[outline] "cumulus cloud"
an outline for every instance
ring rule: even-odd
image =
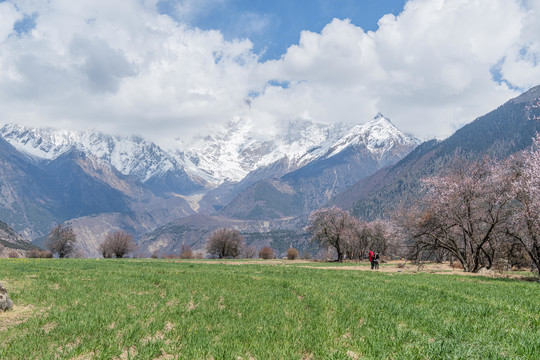
[[[279,60],[260,61],[248,36],[268,29],[268,22],[263,15],[251,14],[245,18],[246,37],[227,42],[219,30],[205,31],[189,26],[189,16],[225,0],[190,1],[118,0],[113,2],[102,0],[62,1],[9,0],[0,4],[0,122],[20,122],[36,126],[48,126],[78,129],[90,127],[113,133],[137,133],[164,144],[177,137],[188,137],[207,126],[225,122],[234,117],[249,117],[262,128],[290,119],[311,119],[323,122],[364,123],[380,110],[400,127],[419,136],[447,136],[459,127],[530,87],[540,83],[539,2],[532,0],[410,0],[399,16],[387,15],[380,19],[378,31],[367,32],[347,20],[335,19],[319,33],[303,31],[299,43],[291,46]],[[34,20],[32,29],[19,34],[14,28],[15,22],[30,16]],[[164,6],[175,6],[177,16],[162,15]],[[245,99],[253,97],[247,106]]]
[[[414,0],[407,3],[404,10],[399,16],[387,15],[380,19],[378,31],[368,33],[346,20],[335,19],[319,33],[303,32],[299,44],[292,46],[280,60],[267,62],[258,67],[262,77],[267,74],[280,81],[286,80],[294,85],[285,88],[268,86],[261,97],[252,106],[269,111],[283,103],[289,113],[300,115],[308,111],[311,117],[327,121],[338,120],[349,122],[360,122],[379,110],[391,117],[401,128],[421,136],[447,136],[463,124],[492,109],[519,92],[540,83],[537,46],[540,42],[532,36],[540,12],[532,6],[525,6],[519,1]],[[493,68],[501,63],[502,82],[494,79]],[[515,52],[525,44],[527,51]]]

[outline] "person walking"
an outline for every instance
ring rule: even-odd
[[[368,254],[369,260],[371,264],[371,268],[373,271],[374,267],[374,258],[375,256],[373,251],[371,249]]]

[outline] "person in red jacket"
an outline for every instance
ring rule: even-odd
[[[370,250],[368,255],[370,263],[371,263],[371,269],[375,268],[374,267],[374,252],[371,250]]]

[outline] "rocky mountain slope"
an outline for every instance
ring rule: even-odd
[[[509,101],[495,110],[483,116],[464,126],[444,141],[432,141],[424,143],[392,167],[380,170],[372,175],[361,180],[333,199],[330,204],[353,210],[354,214],[367,219],[386,216],[401,203],[406,203],[414,200],[420,189],[420,179],[435,173],[441,169],[458,154],[472,159],[487,155],[497,158],[504,158],[531,145],[532,139],[540,129],[540,86],[536,86],[518,97]]]
[[[0,248],[1,246],[0,252],[6,249],[27,250],[36,249],[37,247],[29,241],[23,238],[6,224],[2,221],[0,221]]]
[[[311,248],[308,235],[303,230],[303,224],[296,219],[287,219],[276,221],[238,220],[216,216],[194,215],[176,220],[145,235],[139,242],[139,252],[146,255],[155,253],[160,256],[174,254],[180,254],[182,245],[187,245],[196,250],[204,250],[208,236],[214,231],[224,227],[238,230],[244,237],[246,246],[255,246],[258,250],[265,246],[271,246],[276,252],[278,256],[283,256],[289,247],[293,245],[301,251]]]
[[[278,178],[265,180],[257,182],[240,192],[229,204],[219,211],[219,215],[242,219],[277,219],[285,217],[305,215],[329,201],[333,196],[342,191],[360,179],[373,173],[383,167],[397,162],[415,148],[419,144],[418,140],[399,131],[388,118],[379,113],[375,118],[366,124],[355,126],[336,142],[327,148],[323,154],[305,165]]]
[[[75,151],[92,157],[112,167],[122,175],[134,177],[147,187],[157,193],[173,192],[185,195],[204,188],[204,180],[196,176],[187,174],[182,163],[155,144],[137,136],[127,137],[112,136],[93,131],[78,132],[73,131],[46,129],[37,129],[19,125],[8,124],[0,128],[0,136],[21,152],[38,161],[52,161],[68,153]]]
[[[31,238],[43,238],[54,223],[69,221],[80,234],[81,251],[88,256],[96,256],[99,243],[108,232],[121,229],[132,231],[136,238],[176,219],[198,213],[211,214],[220,209],[219,217],[234,217],[249,220],[275,220],[305,214],[354,181],[403,156],[419,142],[401,133],[380,113],[373,121],[360,126],[326,125],[304,120],[286,123],[275,135],[260,134],[252,122],[237,119],[225,125],[223,129],[203,138],[197,138],[186,148],[168,152],[143,138],[110,136],[93,131],[77,132],[30,128],[16,125],[5,125],[0,128],[0,175],[3,175],[0,190],[5,195],[0,201],[0,216],[18,231]]]

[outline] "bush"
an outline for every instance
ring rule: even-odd
[[[287,251],[287,260],[294,260],[298,259],[299,255],[299,254],[298,250],[293,248],[289,248]]]
[[[9,251],[8,258],[18,258],[20,257],[18,253],[14,251],[11,251],[10,253]]]
[[[52,258],[53,256],[52,252],[50,251],[44,250],[34,249],[27,252],[27,257],[30,258]]]
[[[194,255],[192,250],[190,246],[182,244],[181,252],[179,258],[182,259],[194,259]]]
[[[262,248],[259,252],[259,258],[264,259],[273,259],[275,258],[275,254],[273,249],[270,247],[269,246]]]
[[[151,255],[151,258],[154,259],[158,259],[159,257],[158,253],[156,252],[158,251],[154,251]]]

